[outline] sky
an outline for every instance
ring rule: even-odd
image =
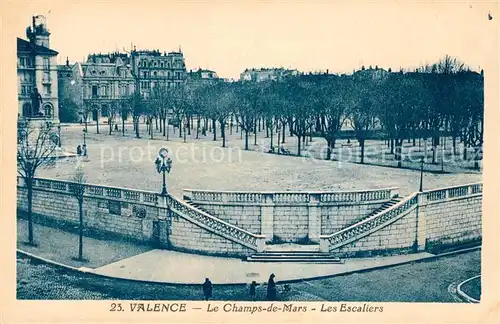
[[[489,11],[497,19],[497,3],[456,2],[452,3],[424,2],[416,3],[388,1],[382,2],[356,2],[338,1],[306,2],[296,1],[186,2],[162,1],[51,2],[21,3],[9,3],[10,14],[4,22],[19,37],[25,38],[25,29],[31,22],[31,15],[45,14],[51,35],[51,47],[59,52],[58,60],[62,65],[68,56],[70,62],[81,61],[90,53],[130,49],[132,43],[139,49],[159,49],[166,52],[181,49],[185,57],[187,69],[207,68],[216,71],[220,77],[237,78],[245,68],[272,67],[294,68],[303,71],[327,71],[337,73],[348,73],[363,66],[376,66],[397,70],[434,62],[447,54],[458,58],[475,70],[484,66],[495,20],[487,20]]]

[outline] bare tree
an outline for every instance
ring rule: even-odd
[[[57,146],[57,134],[54,132],[50,123],[38,125],[29,121],[18,123],[17,165],[18,174],[24,179],[27,188],[28,210],[28,243],[34,246],[33,233],[32,208],[33,186],[34,178],[37,170],[41,165],[48,164],[52,161],[51,157]]]
[[[73,196],[77,199],[79,206],[79,246],[78,261],[85,261],[83,258],[83,203],[84,199],[85,187],[86,178],[85,173],[82,167],[78,167],[73,178],[73,182],[69,184],[69,189]]]

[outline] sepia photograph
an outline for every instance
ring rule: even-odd
[[[482,256],[485,212],[483,202],[483,161],[496,153],[484,149],[485,138],[499,136],[485,133],[485,78],[489,74],[497,77],[498,67],[490,67],[493,43],[498,45],[497,4],[466,2],[278,2],[107,2],[31,2],[7,21],[12,37],[1,40],[16,47],[17,56],[1,63],[17,70],[15,104],[8,108],[16,124],[17,169],[3,169],[17,179],[15,211],[15,297],[17,301],[107,301],[107,312],[218,313],[383,313],[389,303],[480,304],[484,288]],[[194,309],[188,301],[199,301]]]

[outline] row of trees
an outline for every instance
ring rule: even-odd
[[[155,87],[146,99],[136,93],[125,101],[109,106],[108,119],[111,134],[112,116],[132,114],[136,136],[139,137],[139,118],[145,117],[151,127],[147,127],[150,135],[153,139],[153,123],[160,124],[160,133],[168,138],[168,115],[172,124],[179,127],[179,136],[191,135],[191,129],[196,129],[196,138],[206,131],[206,125],[210,126],[215,141],[217,137],[218,126],[224,148],[226,145],[226,127],[232,134],[233,126],[239,127],[245,138],[245,149],[249,149],[249,136],[262,127],[271,139],[270,150],[275,150],[273,136],[277,135],[277,144],[285,143],[285,129],[298,138],[297,155],[301,154],[302,147],[311,136],[323,137],[327,143],[326,159],[330,159],[341,130],[347,126],[352,129],[361,149],[361,163],[364,162],[365,143],[374,133],[385,138],[400,167],[403,140],[424,140],[427,152],[427,140],[430,139],[433,154],[432,162],[436,163],[436,148],[444,136],[452,136],[453,152],[457,154],[457,139],[464,144],[463,158],[467,160],[467,148],[474,148],[477,158],[483,142],[483,115],[484,111],[483,96],[483,75],[467,69],[463,63],[448,56],[436,64],[421,67],[411,72],[382,73],[378,70],[363,70],[351,75],[304,75],[287,78],[279,82],[244,83],[240,82],[228,83],[223,82],[191,83],[175,88]]]

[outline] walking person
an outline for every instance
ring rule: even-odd
[[[269,278],[267,288],[267,299],[270,301],[275,301],[277,296],[276,285],[274,281],[275,276],[274,273],[272,273]]]
[[[87,147],[85,143],[82,148],[82,152],[84,157],[87,157],[88,156],[87,151]]]
[[[203,292],[205,300],[208,301],[212,296],[212,284],[208,277],[207,279],[206,277],[204,284],[203,282]]]
[[[252,301],[255,301],[256,299],[256,289],[257,285],[256,281],[252,281],[252,283],[250,285],[249,294],[251,298]]]
[[[77,155],[79,155],[79,157],[82,153],[82,149],[80,145],[78,145],[76,151],[77,151]]]

